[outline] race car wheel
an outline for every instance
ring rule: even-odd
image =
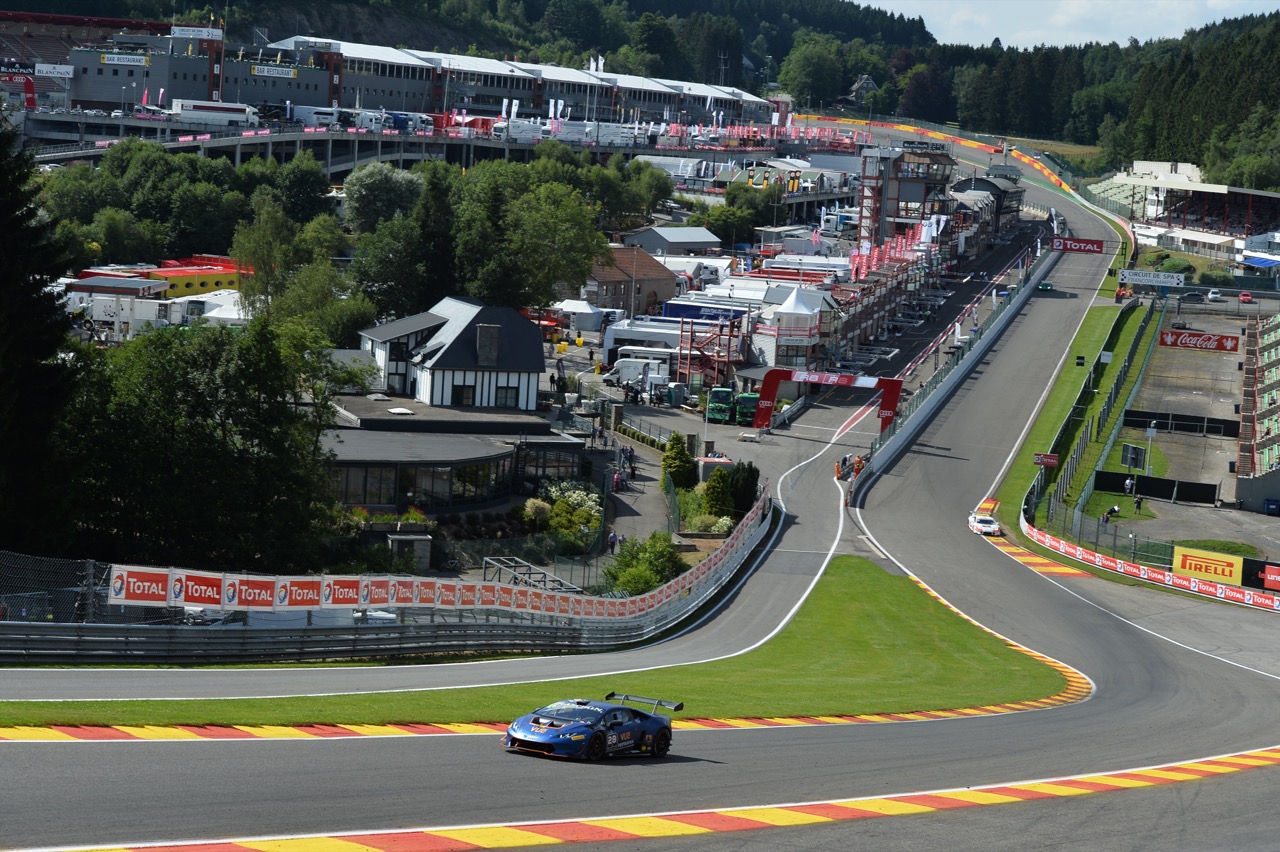
[[[597,732],[593,736],[589,742],[586,755],[588,760],[595,761],[603,759],[606,755],[606,743],[604,734]]]
[[[652,756],[655,758],[665,758],[669,752],[671,743],[671,735],[670,731],[663,729],[656,734],[652,747]]]

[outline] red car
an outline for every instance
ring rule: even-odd
[[[1251,293],[1247,291],[1243,291],[1239,293],[1238,298],[1239,303],[1244,304],[1254,303],[1254,300]]]

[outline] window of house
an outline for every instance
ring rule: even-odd
[[[475,405],[475,385],[455,385],[452,390],[450,405],[464,407],[471,407]]]
[[[517,408],[519,404],[519,387],[515,386],[508,386],[506,387],[497,387],[495,393],[495,407],[511,409]]]

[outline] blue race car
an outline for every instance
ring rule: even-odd
[[[562,700],[539,709],[512,722],[502,740],[503,747],[511,751],[522,751],[550,756],[596,760],[615,754],[641,752],[660,759],[668,754],[672,740],[671,718],[656,712],[659,707],[680,712],[684,704],[611,692],[601,701],[582,699]],[[649,706],[647,710],[626,706],[627,702]]]

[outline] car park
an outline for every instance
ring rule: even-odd
[[[1004,534],[999,523],[990,515],[978,513],[970,513],[968,521],[968,526],[971,531],[977,534],[987,536],[1000,536]]]
[[[672,742],[671,718],[656,711],[661,708],[677,711],[683,709],[683,703],[660,700],[610,692],[603,701],[577,698],[559,701],[536,710],[513,721],[501,740],[504,749],[558,757],[599,760],[615,754],[638,752],[657,758],[666,757]],[[643,710],[627,704],[647,706]]]
[[[1177,299],[1181,303],[1205,303],[1205,294],[1199,291],[1189,290],[1178,295]]]
[[[1243,291],[1238,294],[1238,301],[1242,304],[1250,304],[1254,302],[1251,292],[1247,291]]]
[[[1226,300],[1219,289],[1211,289],[1208,293],[1206,298],[1208,302],[1222,302]]]

